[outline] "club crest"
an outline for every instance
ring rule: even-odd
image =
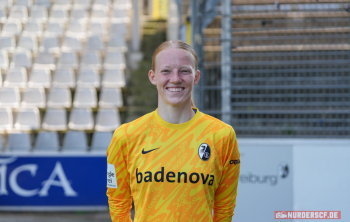
[[[198,152],[200,159],[204,160],[202,161],[206,161],[210,158],[211,154],[211,149],[209,145],[205,143],[202,143],[199,147]]]

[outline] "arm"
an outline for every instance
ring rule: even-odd
[[[111,218],[113,222],[131,222],[130,211],[132,207],[132,198],[130,188],[130,176],[127,170],[127,146],[126,135],[125,137],[123,126],[121,126],[115,131],[111,142],[108,148],[107,153],[107,193]]]
[[[223,140],[222,144],[222,148],[221,153],[221,157],[223,168],[220,184],[215,194],[214,213],[214,222],[231,222],[232,218],[234,214],[234,210],[236,203],[237,189],[240,170],[240,162],[239,164],[240,155],[237,142],[236,135],[233,129],[231,127],[230,135]]]

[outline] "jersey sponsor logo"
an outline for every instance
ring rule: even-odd
[[[214,182],[214,175],[205,174],[201,173],[200,174],[195,172],[194,172],[190,174],[186,172],[177,172],[177,173],[170,171],[165,173],[164,167],[161,167],[161,170],[157,172],[153,175],[151,171],[142,172],[138,172],[138,168],[136,168],[136,177],[137,183],[148,182],[164,182],[165,180],[170,183],[187,183],[188,180],[191,183],[197,183],[201,181],[203,184],[207,184],[210,186],[212,186]]]
[[[240,159],[236,159],[238,160],[230,160],[230,164],[232,165],[233,163],[235,165],[240,164]]]
[[[151,149],[153,150],[144,151],[144,149],[143,147],[142,154],[146,154],[155,150],[156,150],[160,148]]]
[[[116,175],[115,172],[115,168],[113,164],[111,164],[107,163],[107,187],[111,188],[115,188],[119,187],[117,185]]]
[[[209,145],[205,143],[202,143],[199,147],[198,152],[200,159],[204,160],[202,161],[206,161],[210,158],[211,154],[211,149]]]

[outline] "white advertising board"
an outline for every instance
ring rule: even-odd
[[[268,222],[275,221],[274,216],[275,211],[293,211],[293,176],[292,145],[269,145],[247,144],[238,142],[241,155],[241,166],[236,206],[234,215],[232,221],[237,222]],[[286,222],[290,222],[293,220],[282,220]]]

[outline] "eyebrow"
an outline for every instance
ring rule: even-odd
[[[172,68],[172,66],[167,66],[169,65],[160,67],[161,69],[166,68]],[[180,69],[183,68],[192,68],[192,66],[181,66]]]

